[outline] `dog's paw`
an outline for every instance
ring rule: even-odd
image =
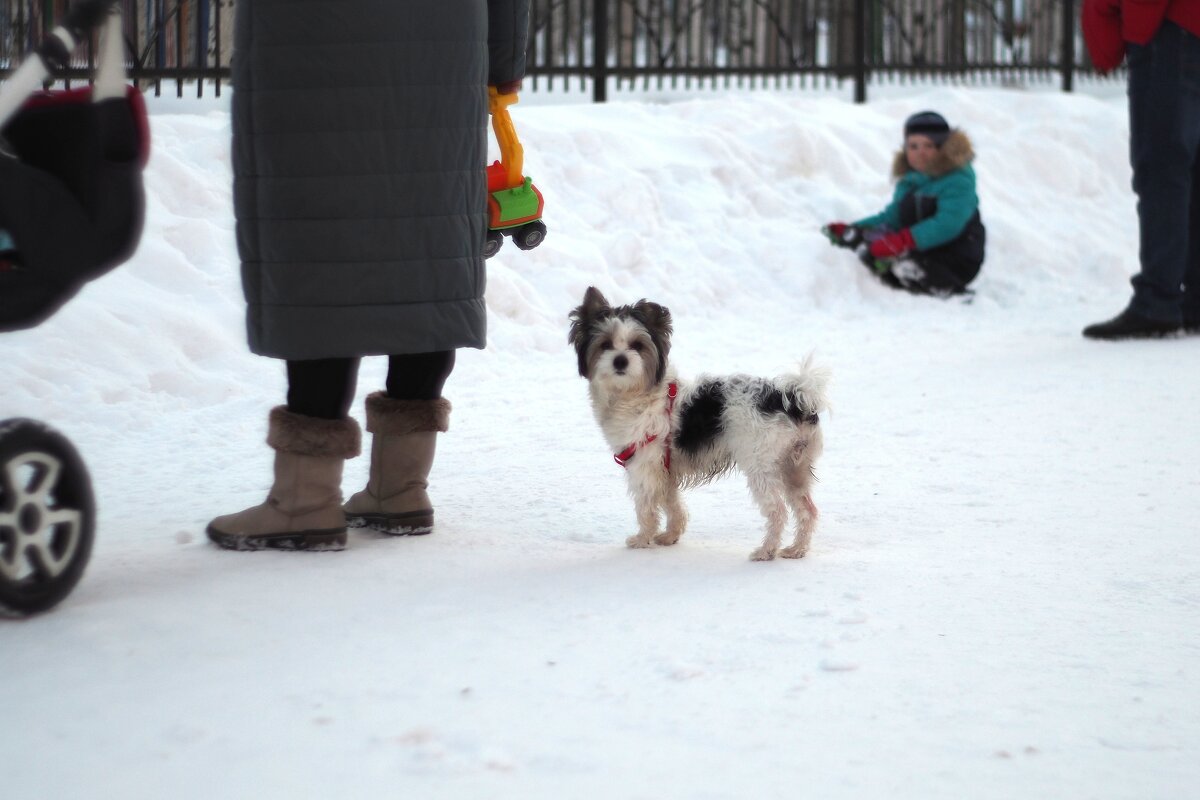
[[[803,558],[806,554],[808,548],[805,548],[793,545],[785,548],[779,551],[779,555],[784,558],[793,559]]]
[[[652,546],[652,540],[648,537],[644,537],[640,534],[631,536],[626,539],[626,545],[631,548],[648,548]]]
[[[768,561],[774,559],[776,553],[774,549],[763,546],[752,552],[750,558],[754,561]]]
[[[676,544],[679,540],[682,534],[681,532],[664,532],[655,536],[653,540],[656,544],[664,546],[670,546]]]

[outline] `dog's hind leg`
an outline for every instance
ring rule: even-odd
[[[801,458],[787,473],[787,498],[795,518],[796,530],[795,538],[792,544],[779,552],[783,558],[800,558],[805,555],[809,547],[819,514],[818,510],[811,497],[812,472],[810,460]]]
[[[666,490],[663,504],[666,514],[666,530],[654,537],[654,543],[667,546],[676,544],[684,532],[688,521],[688,515],[681,498],[681,494],[677,486],[672,483]]]
[[[752,475],[747,477],[750,491],[766,519],[766,532],[761,546],[752,552],[751,559],[757,561],[772,560],[776,555],[788,517],[787,507],[784,498],[784,488],[776,475]]]
[[[785,558],[801,558],[807,553],[819,514],[817,507],[809,494],[803,494],[792,506],[796,521],[796,534],[793,544],[780,551],[780,555]]]

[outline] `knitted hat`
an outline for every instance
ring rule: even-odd
[[[931,139],[939,148],[950,135],[950,127],[944,117],[934,111],[923,111],[912,115],[906,121],[904,127],[904,138],[914,134],[926,136]]]

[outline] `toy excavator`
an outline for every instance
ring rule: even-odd
[[[544,240],[547,229],[541,218],[544,206],[543,197],[530,178],[523,175],[523,151],[507,108],[518,100],[517,93],[499,94],[495,87],[489,87],[489,108],[493,127],[502,157],[487,168],[489,226],[483,252],[484,258],[490,258],[499,251],[505,235],[510,236],[521,250],[532,250]]]

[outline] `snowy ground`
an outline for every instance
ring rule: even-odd
[[[466,798],[1183,798],[1200,779],[1200,476],[1199,339],[1101,345],[1081,339],[1079,329],[1124,307],[1137,247],[1123,95],[1003,89],[927,89],[878,93],[862,108],[833,93],[708,94],[647,103],[625,94],[603,107],[538,94],[514,110],[530,173],[546,195],[550,238],[531,254],[507,246],[489,265],[490,348],[462,353],[446,393],[456,407],[432,477],[439,524],[432,537],[388,540],[356,534],[341,554],[231,553],[209,546],[202,531],[210,517],[261,501],[270,479],[265,414],[284,394],[282,366],[247,354],[230,214],[227,102],[153,101],[149,224],[138,254],[36,330],[0,337],[0,416],[38,416],[67,433],[88,459],[100,504],[96,552],[82,583],[54,613],[0,624],[0,672],[10,690],[0,722],[0,795],[16,798],[411,797]],[[678,547],[636,552],[622,545],[635,524],[622,479],[594,424],[566,337],[566,315],[591,283],[622,303],[646,296],[670,306],[676,318],[675,361],[681,372],[779,372],[812,349],[836,376],[816,499],[824,513],[810,555],[801,561],[749,562],[761,522],[738,478],[690,493],[691,528]],[[890,193],[888,170],[904,116],[931,106],[973,137],[990,252],[972,304],[900,296],[870,282],[850,256],[824,244],[819,225],[876,211]],[[379,359],[365,363],[359,399],[382,381]],[[360,488],[368,463],[348,464],[346,490]]]

